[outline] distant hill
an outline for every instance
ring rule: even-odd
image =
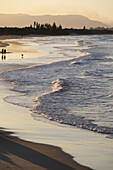
[[[112,24],[111,22],[110,27],[113,27],[113,23]]]
[[[54,22],[58,25],[60,25],[60,24],[65,28],[83,28],[84,25],[86,28],[95,27],[108,27],[108,25],[98,21],[91,20],[86,17],[79,15],[46,15],[38,16],[34,16],[23,14],[2,14],[1,12],[0,17],[0,27],[2,27],[7,26],[7,27],[11,26],[19,27],[28,26],[34,22],[35,21],[42,24],[48,23],[51,24]]]

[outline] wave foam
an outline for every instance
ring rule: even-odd
[[[33,111],[32,115],[35,120],[38,119],[39,115],[49,120],[58,122],[59,123],[74,126],[92,131],[105,134],[113,134],[113,128],[101,126],[95,125],[97,124],[92,123],[92,120],[85,119],[84,117],[78,116],[71,114],[69,114],[69,109],[68,111],[67,106],[64,97],[65,90],[68,90],[69,86],[70,87],[69,83],[62,79],[58,79],[52,82],[53,85],[52,90],[52,91],[45,93],[40,96],[36,97],[34,101],[37,102],[33,107],[32,111]]]

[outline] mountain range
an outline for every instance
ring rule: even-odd
[[[110,27],[113,27],[113,21],[110,25]]]
[[[94,27],[108,27],[108,25],[103,23],[102,22],[88,19],[88,18],[81,15],[43,15],[35,16],[24,14],[6,14],[0,13],[0,27],[17,27],[21,27],[28,26],[34,23],[34,21],[35,21],[41,24],[50,23],[48,24],[53,24],[54,21],[58,27],[61,24],[63,28],[83,28],[85,26],[87,28]]]

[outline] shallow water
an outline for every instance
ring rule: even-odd
[[[35,66],[18,70],[6,72],[2,73],[2,77],[18,84],[14,86],[13,90],[19,92],[16,96],[7,96],[4,100],[10,103],[16,104],[21,106],[30,108],[32,111],[32,116],[35,120],[39,120],[39,115],[52,121],[55,121],[59,123],[75,126],[97,132],[102,133],[109,134],[113,134],[113,68],[113,47],[112,49],[113,41],[113,36],[105,35],[103,36],[79,36],[45,37],[35,37],[31,39],[22,39],[17,41],[29,44],[31,46],[25,46],[24,49],[30,49],[39,51],[42,55],[38,56],[35,54],[31,53],[29,57],[24,58],[23,63],[30,63],[35,64]]]

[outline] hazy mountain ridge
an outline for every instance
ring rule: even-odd
[[[112,24],[111,22],[110,27],[113,27],[113,23]]]
[[[87,28],[94,27],[108,27],[108,25],[98,21],[91,20],[86,17],[79,15],[47,15],[35,16],[24,14],[2,14],[1,12],[0,17],[0,25],[1,27],[8,26],[6,27],[13,26],[19,26],[17,27],[30,26],[28,25],[33,24],[34,21],[38,22],[42,24],[48,23],[53,24],[51,23],[56,22],[57,25],[61,25],[60,24],[65,28],[83,28],[83,26],[86,26]]]

